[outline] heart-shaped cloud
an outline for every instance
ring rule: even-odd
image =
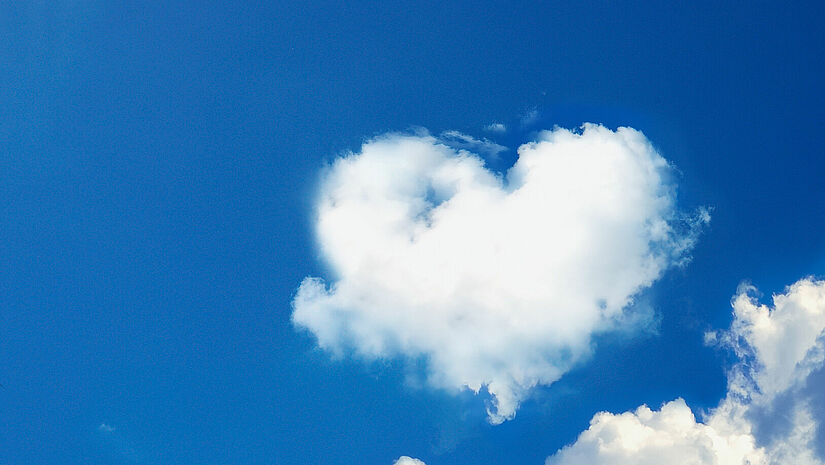
[[[552,383],[590,353],[592,336],[599,332],[631,328],[644,322],[628,316],[627,308],[637,294],[654,282],[670,265],[683,263],[701,225],[710,219],[705,210],[690,218],[675,208],[675,187],[669,182],[670,167],[639,130],[623,127],[615,131],[588,123],[579,132],[559,128],[541,133],[537,141],[520,146],[516,164],[503,176],[489,171],[480,156],[453,148],[433,136],[390,134],[365,143],[360,152],[337,159],[325,174],[316,203],[316,232],[321,254],[331,273],[329,284],[316,277],[305,277],[294,299],[293,323],[314,333],[321,347],[335,351],[351,349],[368,358],[400,356],[425,359],[430,383],[445,388],[485,389],[493,396],[488,418],[495,424],[513,417],[520,402],[532,386]]]

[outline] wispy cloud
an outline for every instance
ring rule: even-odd
[[[502,123],[498,122],[494,122],[484,127],[485,130],[489,132],[500,134],[506,133],[507,129],[506,125]]]
[[[116,430],[115,429],[114,427],[104,423],[101,423],[97,428],[99,432],[106,433],[110,433]]]
[[[455,130],[443,132],[439,137],[439,141],[455,149],[467,151],[493,158],[497,158],[500,153],[508,150],[507,147],[501,145],[487,139],[478,139]]]

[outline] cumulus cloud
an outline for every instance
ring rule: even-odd
[[[631,128],[610,129],[588,123],[578,131],[557,128],[518,148],[518,161],[504,174],[491,173],[480,156],[428,135],[386,135],[363,144],[361,151],[336,159],[323,177],[315,206],[317,239],[321,255],[328,266],[330,282],[307,276],[300,285],[293,302],[293,323],[312,332],[321,347],[340,354],[352,351],[368,360],[398,356],[425,361],[429,384],[448,389],[486,390],[491,396],[488,408],[490,422],[499,423],[514,416],[519,404],[533,386],[551,384],[590,354],[594,333],[637,328],[647,321],[630,311],[635,297],[671,266],[684,263],[701,226],[710,219],[705,210],[689,216],[677,210],[670,165],[641,133]]]
[[[734,373],[733,383],[737,391],[749,392],[756,389],[762,397],[772,398],[807,379],[813,370],[822,366],[825,355],[821,338],[825,322],[825,286],[822,281],[804,279],[792,285],[786,293],[773,296],[774,309],[759,304],[755,297],[756,289],[750,285],[742,286],[733,301],[734,321],[730,332],[721,336],[722,340],[734,348],[737,355],[744,363],[738,364]]]
[[[604,412],[598,414],[592,419],[590,428],[582,433],[574,445],[566,448],[547,460],[546,465],[597,465],[601,464],[622,465],[661,465],[744,464],[741,458],[755,454],[755,445],[752,437],[746,434],[726,435],[707,425],[696,422],[693,413],[683,400],[679,399],[664,405],[659,411],[653,411],[643,405],[635,411],[616,415]]]
[[[803,279],[792,285],[782,294],[773,297],[773,308],[759,304],[753,296],[755,288],[743,286],[733,300],[734,320],[729,331],[711,334],[708,339],[733,348],[739,360],[730,371],[727,396],[718,407],[707,414],[704,422],[697,422],[690,408],[680,399],[667,403],[657,412],[643,406],[634,411],[621,414],[599,413],[591,421],[590,428],[581,434],[576,442],[547,459],[546,465],[654,464],[783,465],[822,465],[823,432],[819,428],[825,412],[815,409],[825,403],[825,379],[822,375],[825,350],[825,281]]]
[[[401,456],[395,461],[393,465],[426,465],[424,462],[418,459],[405,456]]]

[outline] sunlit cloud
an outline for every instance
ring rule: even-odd
[[[511,418],[532,387],[551,384],[591,354],[593,335],[613,331],[633,331],[650,324],[650,314],[633,310],[634,300],[670,267],[686,263],[701,226],[710,220],[705,209],[688,215],[677,208],[671,167],[640,131],[623,127],[615,131],[588,123],[577,132],[560,128],[540,133],[537,140],[519,147],[517,163],[503,175],[489,171],[479,155],[427,134],[391,134],[366,142],[360,151],[337,159],[324,174],[315,204],[316,234],[320,253],[329,270],[328,281],[315,277],[305,277],[294,299],[293,323],[312,332],[321,347],[340,354],[352,352],[365,359],[396,357],[424,360],[431,386],[489,392],[488,419],[495,424]]]

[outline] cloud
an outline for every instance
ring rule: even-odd
[[[743,362],[736,367],[733,380],[734,386],[739,391],[757,390],[762,397],[772,398],[807,379],[814,369],[822,366],[825,355],[821,339],[825,321],[825,283],[807,278],[792,285],[785,294],[774,295],[774,309],[758,304],[755,298],[756,290],[753,286],[742,286],[733,301],[734,321],[730,332],[717,337],[732,347]]]
[[[546,465],[701,464],[737,465],[822,465],[823,435],[820,425],[825,418],[825,410],[814,408],[825,403],[825,379],[823,369],[825,349],[825,282],[808,278],[799,281],[788,288],[785,293],[773,297],[773,309],[759,304],[752,295],[755,289],[749,286],[742,287],[733,299],[734,319],[730,331],[711,334],[708,339],[732,348],[739,359],[729,372],[728,393],[717,408],[709,412],[703,423],[697,422],[689,407],[680,399],[667,403],[656,413],[643,405],[635,411],[616,415],[604,412],[594,416],[589,429],[582,433],[574,444],[566,447],[547,459]]]
[[[494,122],[484,127],[485,130],[489,132],[501,134],[506,132],[507,128],[505,124],[497,122]]]
[[[97,428],[99,432],[105,433],[109,433],[115,431],[114,427],[104,423],[101,423]]]
[[[658,411],[651,411],[647,406],[641,406],[635,411],[616,415],[605,412],[599,413],[592,419],[590,428],[581,434],[574,445],[566,448],[547,460],[546,465],[597,465],[601,464],[622,465],[636,465],[743,464],[742,457],[752,455],[755,449],[752,437],[745,435],[726,435],[705,424],[697,423],[692,412],[681,398],[666,404]]]
[[[406,456],[401,456],[395,461],[393,465],[426,465],[424,462],[418,459],[413,458]]]
[[[447,389],[485,390],[492,396],[488,406],[489,421],[497,424],[514,416],[520,402],[535,385],[549,385],[590,354],[594,334],[638,328],[647,322],[632,311],[633,298],[659,278],[668,267],[684,263],[701,226],[710,219],[705,210],[691,216],[677,211],[671,168],[640,131],[629,128],[610,129],[587,123],[579,132],[559,128],[541,133],[536,141],[520,146],[516,164],[504,176],[489,171],[480,157],[465,150],[458,150],[431,136],[390,134],[365,143],[359,152],[335,160],[322,179],[315,207],[316,234],[321,256],[328,266],[330,283],[316,277],[305,277],[293,299],[293,323],[312,332],[320,347],[341,354],[351,351],[366,359],[401,357],[425,361],[430,385]]]
[[[445,131],[440,135],[439,140],[441,143],[458,150],[463,150],[495,158],[502,152],[507,151],[507,148],[487,139],[479,140],[458,131]]]

